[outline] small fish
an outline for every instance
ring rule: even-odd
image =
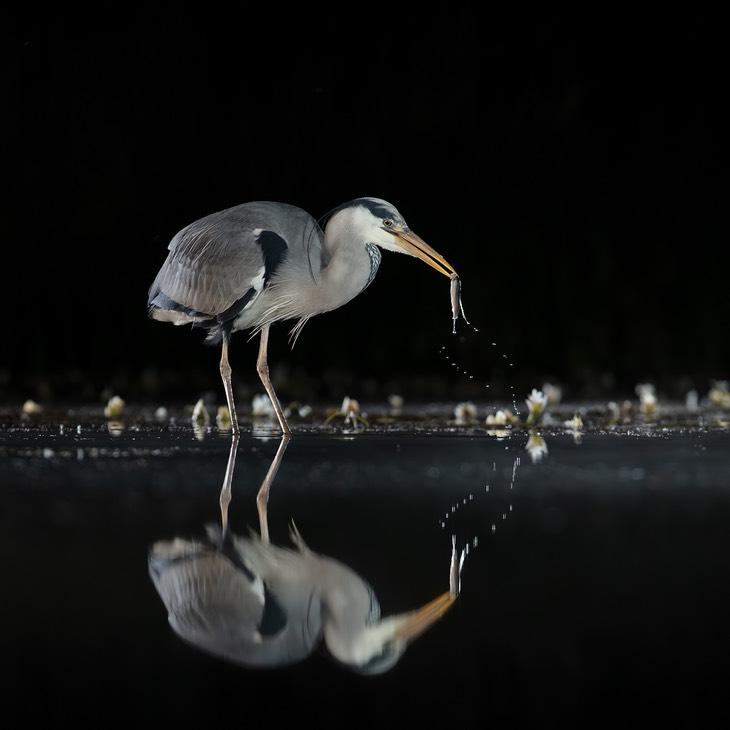
[[[465,558],[466,551],[462,550],[457,561],[456,536],[452,534],[452,553],[450,567],[450,594],[452,598],[456,598],[460,595],[461,585],[460,577]]]
[[[450,276],[451,282],[451,302],[453,326],[452,333],[456,334],[456,323],[460,312],[466,323],[471,326],[464,313],[463,305],[461,301],[461,288],[460,279],[456,273],[452,273]]]

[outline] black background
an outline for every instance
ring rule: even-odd
[[[146,292],[164,258],[168,241],[184,225],[206,214],[252,199],[280,200],[301,206],[317,217],[350,198],[371,194],[394,202],[413,229],[448,259],[462,276],[465,311],[478,333],[462,323],[452,336],[448,281],[414,259],[385,253],[378,277],[364,293],[344,308],[311,320],[290,352],[287,323],[273,329],[269,357],[281,398],[381,397],[396,389],[413,398],[511,398],[513,389],[538,387],[548,379],[575,397],[633,395],[634,384],[650,380],[671,397],[728,376],[730,355],[727,333],[726,126],[719,114],[728,93],[722,68],[725,41],[719,19],[701,13],[555,16],[452,8],[395,13],[389,5],[350,6],[318,13],[310,7],[256,9],[128,4],[122,9],[52,10],[7,19],[3,35],[3,118],[2,275],[6,321],[0,360],[0,394],[4,399],[99,400],[112,389],[131,401],[177,394],[192,402],[205,388],[219,391],[218,350],[202,347],[202,335],[147,319]],[[259,391],[255,368],[256,346],[239,333],[231,348],[238,384]]]

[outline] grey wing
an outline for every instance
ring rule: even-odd
[[[170,623],[181,636],[196,644],[210,648],[219,636],[241,628],[252,632],[260,621],[263,613],[263,601],[252,587],[251,580],[215,550],[191,544],[186,553],[170,557],[160,556],[157,544],[153,549],[149,563],[150,576],[168,612]]]
[[[258,579],[243,565],[231,559],[213,547],[176,538],[173,542],[158,542],[152,548],[149,558],[149,573],[155,587],[167,610],[169,624],[181,638],[202,650],[217,656],[248,665],[278,664],[284,661],[277,643],[277,636],[286,630],[286,617]]]
[[[163,298],[194,312],[206,315],[214,315],[225,311],[244,296],[262,291],[266,274],[265,255],[259,240],[260,232],[265,226],[255,205],[245,204],[203,218],[185,227],[171,240],[168,256],[149,291],[149,305],[162,294]],[[278,236],[279,256],[285,255],[286,242]]]

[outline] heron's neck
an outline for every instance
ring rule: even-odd
[[[330,255],[330,260],[322,272],[322,290],[327,294],[329,309],[333,309],[346,303],[363,291],[372,281],[376,274],[381,260],[381,252],[376,245],[351,239],[344,243],[337,240],[333,244],[325,236],[325,247]]]

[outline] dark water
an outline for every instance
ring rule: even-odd
[[[126,427],[113,436],[105,428],[69,423],[44,427],[6,427],[0,434],[0,536],[3,559],[1,618],[3,708],[13,727],[33,721],[93,726],[115,721],[121,726],[147,721],[169,727],[245,727],[253,722],[312,723],[327,727],[421,721],[471,727],[645,727],[727,727],[730,586],[730,433],[720,430],[658,429],[582,435],[555,433],[530,443],[525,431],[498,438],[484,432],[299,434],[290,440],[270,494],[268,517],[272,543],[285,544],[292,519],[313,551],[337,558],[371,583],[384,614],[406,612],[448,590],[452,540],[467,553],[461,575],[461,595],[448,613],[410,646],[392,671],[373,677],[351,673],[319,650],[293,666],[262,670],[233,665],[195,649],[175,636],[148,573],[147,552],[154,541],[202,535],[205,523],[220,523],[219,497],[231,440],[212,431],[198,438],[190,428]],[[238,446],[229,516],[234,533],[258,527],[255,496],[279,446],[278,437],[243,435]]]

